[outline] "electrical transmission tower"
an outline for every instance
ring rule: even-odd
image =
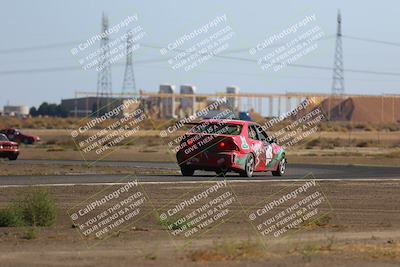
[[[336,41],[335,48],[334,63],[333,72],[332,91],[332,95],[343,95],[344,93],[344,81],[343,60],[342,40],[341,25],[341,17],[340,10],[338,11],[337,20],[337,26]]]
[[[110,62],[108,58],[109,52],[109,43],[108,28],[109,26],[108,19],[103,12],[102,19],[102,28],[100,44],[101,55],[100,56],[100,61],[97,68],[98,73],[97,90],[97,108],[96,106],[97,115],[99,115],[99,109],[105,106],[102,113],[107,111],[109,107],[108,106],[112,96],[111,70]]]
[[[133,36],[132,31],[128,31],[127,35],[126,46],[126,63],[124,77],[122,89],[122,94],[128,94],[134,96],[138,95],[137,94],[135,80],[134,73],[132,56],[133,42]]]

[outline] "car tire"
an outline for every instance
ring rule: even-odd
[[[193,176],[195,171],[194,169],[186,166],[181,166],[181,174],[184,176]]]
[[[12,160],[16,160],[18,157],[18,155],[12,155],[8,156],[8,159],[12,161]]]
[[[287,162],[285,157],[283,157],[279,163],[276,171],[272,171],[272,175],[275,176],[283,176],[285,174],[286,170],[286,168]]]
[[[246,160],[245,166],[245,170],[244,170],[239,173],[241,177],[248,177],[248,178],[252,177],[254,172],[255,162],[253,154],[249,154]]]

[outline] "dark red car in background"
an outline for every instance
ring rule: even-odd
[[[7,158],[10,160],[15,160],[18,158],[19,152],[19,147],[18,143],[10,141],[8,139],[5,134],[0,134],[0,157]]]
[[[0,133],[5,134],[10,141],[27,144],[32,144],[41,140],[40,139],[38,136],[29,135],[21,133],[18,129],[10,128],[8,129],[6,129],[0,130]]]

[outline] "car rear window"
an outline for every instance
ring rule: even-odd
[[[213,134],[234,135],[240,135],[240,134],[242,130],[242,125],[235,124],[219,123],[210,123],[204,122],[206,123],[199,124],[192,128],[191,132],[194,133]]]

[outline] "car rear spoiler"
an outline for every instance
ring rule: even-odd
[[[184,125],[199,125],[203,123],[200,122],[185,122]]]

